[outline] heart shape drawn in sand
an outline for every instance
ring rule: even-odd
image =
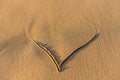
[[[89,26],[84,25],[84,26],[80,27],[82,26],[72,24],[66,25],[60,25],[60,23],[58,27],[58,25],[52,27],[47,23],[45,23],[41,25],[34,25],[37,27],[32,27],[31,29],[31,26],[33,26],[33,21],[29,26],[29,30],[27,27],[26,32],[30,40],[34,42],[36,46],[38,46],[40,48],[44,49],[48,54],[55,64],[57,68],[57,69],[59,72],[62,71],[62,66],[72,55],[73,54],[77,51],[84,47],[88,44],[89,44],[91,40],[92,40],[96,37],[96,33],[97,33],[95,29],[94,29]],[[58,55],[59,57],[55,56]],[[62,26],[64,27],[59,27]],[[31,35],[30,33],[31,31]],[[76,27],[73,27],[74,26]]]

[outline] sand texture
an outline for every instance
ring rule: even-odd
[[[0,80],[120,80],[120,0],[0,0]]]

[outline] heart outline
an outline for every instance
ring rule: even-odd
[[[32,31],[30,31],[33,26],[33,25],[35,22],[35,20],[33,19],[29,22],[31,23],[27,26],[31,27],[28,29],[28,27],[25,27],[25,32],[28,38],[29,39],[38,47],[43,49],[44,50],[48,53],[52,60],[55,64],[57,68],[57,71],[60,72],[62,71],[62,68],[61,67],[68,58],[78,49],[80,49],[88,44],[91,40],[95,38],[97,34],[97,30],[95,28],[95,34],[87,41],[85,41],[87,42],[83,44],[75,50],[74,49],[72,53],[69,54],[71,55],[69,55],[59,64],[55,56],[53,56],[53,54],[42,44],[44,43],[40,44],[38,43],[41,43],[36,41],[30,36],[30,32]]]

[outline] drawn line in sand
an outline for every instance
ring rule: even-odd
[[[29,28],[26,27],[25,30],[26,33],[28,38],[38,47],[41,48],[46,51],[56,66],[57,67],[57,71],[60,72],[62,71],[62,66],[72,55],[73,54],[77,51],[91,43],[93,39],[97,38],[95,37],[99,35],[97,32],[97,31],[95,28],[96,33],[85,43],[75,50],[67,57],[61,62],[57,57],[56,58],[54,54],[56,54],[54,49],[51,50],[49,47],[45,47],[49,45],[48,44],[42,43],[34,40],[30,35],[30,31],[31,30],[29,29],[33,27],[33,23],[36,21],[32,21],[29,25],[29,27],[31,27]]]

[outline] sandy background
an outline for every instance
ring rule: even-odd
[[[120,20],[120,0],[0,0],[0,80],[119,80],[120,78]],[[39,42],[48,43],[53,46],[53,47],[57,52],[55,57],[60,59],[60,62],[64,61],[70,54],[72,52],[77,48],[89,41],[96,33],[97,29],[97,36],[87,45],[78,51],[67,60],[62,66],[63,70],[60,72],[57,71],[55,64],[50,57],[47,52],[41,48],[34,42],[32,40]]]

